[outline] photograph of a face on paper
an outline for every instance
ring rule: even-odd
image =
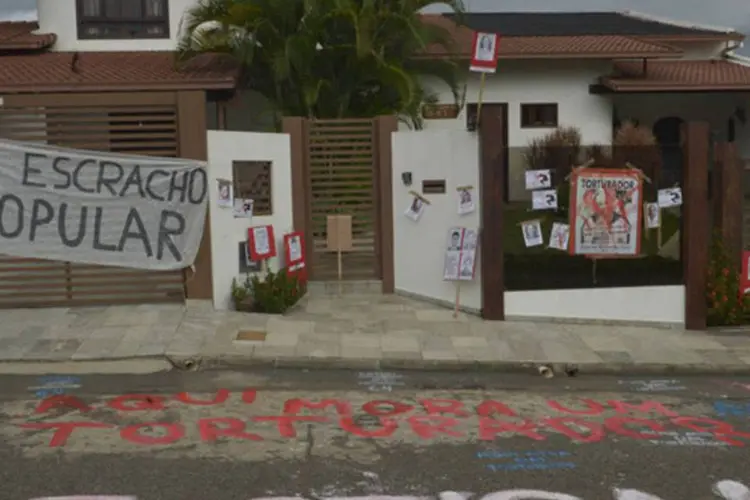
[[[570,250],[572,254],[606,256],[635,256],[640,253],[641,223],[643,203],[642,179],[639,171],[632,169],[582,169],[572,175],[571,184],[570,237],[571,241]]]

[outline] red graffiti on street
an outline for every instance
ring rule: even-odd
[[[485,400],[473,406],[451,399],[421,399],[415,404],[391,400],[372,400],[356,407],[346,400],[336,399],[315,400],[300,398],[286,400],[277,415],[250,415],[245,419],[222,417],[202,418],[190,426],[180,422],[149,421],[119,426],[115,424],[83,420],[93,409],[108,409],[128,415],[138,412],[159,412],[180,405],[208,407],[237,402],[251,406],[259,396],[255,390],[249,389],[237,394],[222,388],[211,398],[200,399],[183,392],[172,397],[143,394],[121,395],[96,404],[90,404],[75,396],[63,395],[50,396],[39,403],[34,412],[38,416],[55,416],[79,412],[82,419],[53,422],[29,421],[16,424],[23,429],[51,431],[49,447],[63,447],[75,431],[117,432],[123,441],[146,446],[172,445],[186,438],[188,432],[197,434],[202,442],[229,440],[262,441],[268,433],[285,438],[296,438],[299,425],[324,424],[335,425],[342,431],[357,437],[385,439],[402,429],[424,440],[448,436],[457,439],[467,438],[473,432],[480,440],[489,441],[504,437],[521,437],[537,441],[546,441],[552,434],[564,435],[573,442],[592,443],[601,441],[610,435],[639,440],[658,439],[664,432],[679,430],[710,434],[717,440],[732,446],[744,446],[750,439],[750,433],[736,429],[730,423],[704,417],[682,416],[657,401],[635,401],[579,399],[574,406],[551,400],[545,401],[551,415],[534,419],[525,418],[501,401]],[[368,417],[367,424],[360,419],[363,415]]]

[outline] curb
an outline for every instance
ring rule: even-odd
[[[261,368],[328,370],[409,371],[488,372],[539,375],[539,367],[551,367],[555,375],[566,375],[569,370],[577,375],[750,375],[750,365],[744,364],[720,365],[649,363],[567,363],[520,361],[476,361],[405,359],[323,358],[286,357],[264,358],[252,358],[230,355],[217,357],[205,356],[201,358],[201,370],[214,370],[248,368],[260,369]]]

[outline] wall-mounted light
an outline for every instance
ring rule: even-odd
[[[410,172],[402,172],[401,176],[402,182],[404,186],[408,187],[412,185],[412,173]]]

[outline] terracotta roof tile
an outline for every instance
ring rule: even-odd
[[[0,92],[9,93],[48,92],[118,90],[133,90],[224,89],[233,88],[236,84],[238,72],[236,65],[218,56],[206,55],[196,58],[178,70],[175,65],[174,53],[170,52],[50,52],[36,55],[23,54],[0,57]]]
[[[644,41],[627,36],[613,35],[549,36],[504,36],[500,35],[499,59],[543,58],[547,57],[564,58],[600,57],[605,58],[674,56],[681,54],[679,50],[673,47]],[[472,48],[474,31],[465,26],[457,25],[448,18],[440,15],[424,15],[424,19],[451,32],[456,43],[452,55],[470,58]],[[428,47],[429,55],[445,55],[446,51],[441,47]]]
[[[56,42],[56,34],[36,34],[32,32],[38,29],[37,22],[0,22],[0,51],[13,51],[36,50],[50,47]]]
[[[750,90],[750,67],[725,60],[681,60],[679,61],[648,61],[646,65],[646,74],[643,73],[643,64],[639,62],[616,62],[614,72],[611,76],[600,79],[603,85],[615,91],[691,90]]]

